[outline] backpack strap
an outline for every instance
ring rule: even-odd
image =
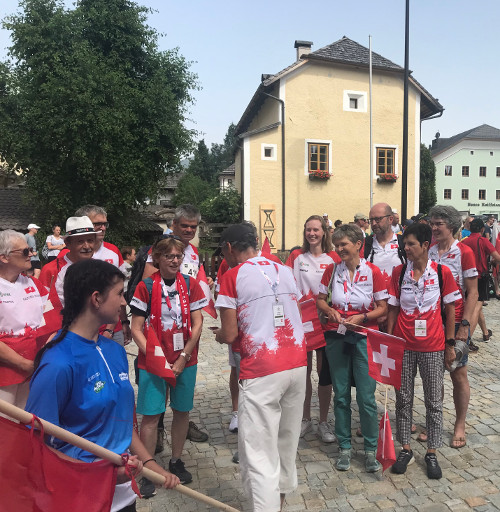
[[[373,261],[374,255],[372,250],[373,248],[373,234],[365,237],[364,244],[364,256],[363,254],[364,259],[369,260],[371,264]]]
[[[406,253],[404,249],[404,245],[403,236],[401,235],[397,235],[398,245],[398,256],[402,264],[405,264],[407,260],[406,259]]]
[[[333,266],[332,275],[328,286],[327,303],[329,305],[333,304],[332,303],[332,285],[335,274],[335,273],[337,266],[336,262],[333,262]]]
[[[401,289],[404,278],[404,276],[406,272],[407,267],[407,263],[405,262],[403,265],[399,278],[399,297],[397,298],[400,298],[401,294]]]

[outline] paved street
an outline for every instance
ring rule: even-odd
[[[480,351],[469,358],[469,375],[472,395],[467,424],[467,447],[458,450],[449,447],[454,417],[450,376],[445,376],[444,429],[444,447],[437,453],[444,474],[442,480],[427,480],[424,463],[425,447],[416,440],[411,444],[417,459],[404,475],[392,475],[389,470],[384,473],[368,474],[364,472],[364,453],[361,439],[353,437],[354,454],[351,470],[347,472],[336,472],[334,465],[338,450],[337,444],[326,445],[319,440],[315,433],[309,433],[300,442],[297,457],[299,484],[297,491],[287,497],[284,511],[321,510],[337,510],[342,511],[369,510],[436,512],[474,510],[478,512],[500,510],[500,367],[498,357],[500,342],[500,301],[494,300],[485,309],[488,326],[494,333],[493,341],[487,343],[479,342],[477,334],[474,340],[480,347]],[[216,343],[211,332],[205,327],[219,324],[205,314],[205,326],[202,337],[195,404],[192,419],[210,435],[208,443],[186,443],[183,459],[193,476],[192,488],[243,511],[250,510],[249,503],[243,494],[238,466],[231,462],[232,453],[237,449],[237,435],[228,432],[231,409],[228,385],[229,369],[227,362],[227,348]],[[138,501],[138,512],[189,511],[208,510],[205,506],[174,491],[158,490],[158,495],[151,499]],[[414,422],[421,428],[425,424],[422,386],[418,378],[415,406]],[[393,389],[389,394],[388,406],[392,427],[395,434],[395,395]],[[385,386],[377,385],[379,412],[383,411]],[[168,444],[158,460],[167,468],[171,449]],[[318,418],[317,395],[313,393],[313,417]],[[353,434],[359,422],[357,408],[353,416]],[[128,352],[134,352],[135,346],[127,348]],[[166,419],[167,431],[171,416]]]

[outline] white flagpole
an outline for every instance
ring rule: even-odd
[[[369,35],[369,133],[370,155],[370,166],[369,170],[370,188],[370,210],[373,205],[373,178],[372,174],[373,170],[373,154],[372,131],[372,56],[371,39],[371,35]]]

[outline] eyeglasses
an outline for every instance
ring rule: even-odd
[[[31,253],[33,253],[33,250],[30,248],[25,248],[23,249],[19,249],[10,251],[10,253],[21,252],[24,257],[30,256],[28,255]]]
[[[109,222],[94,222],[93,224],[94,228],[103,227],[107,229],[109,226]]]
[[[369,218],[370,223],[380,223],[383,219],[388,217],[392,215],[393,214],[388,214],[390,215],[386,215],[379,217],[377,217]]]
[[[184,254],[165,254],[161,255],[169,262],[174,261],[174,259],[176,259],[182,261],[184,258]]]

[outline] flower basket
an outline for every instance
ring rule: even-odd
[[[326,180],[330,179],[331,175],[328,171],[318,170],[316,171],[310,171],[309,174],[309,179],[312,180]]]
[[[394,174],[385,174],[383,175],[378,175],[377,178],[377,182],[380,183],[392,183],[397,181],[398,176]]]

